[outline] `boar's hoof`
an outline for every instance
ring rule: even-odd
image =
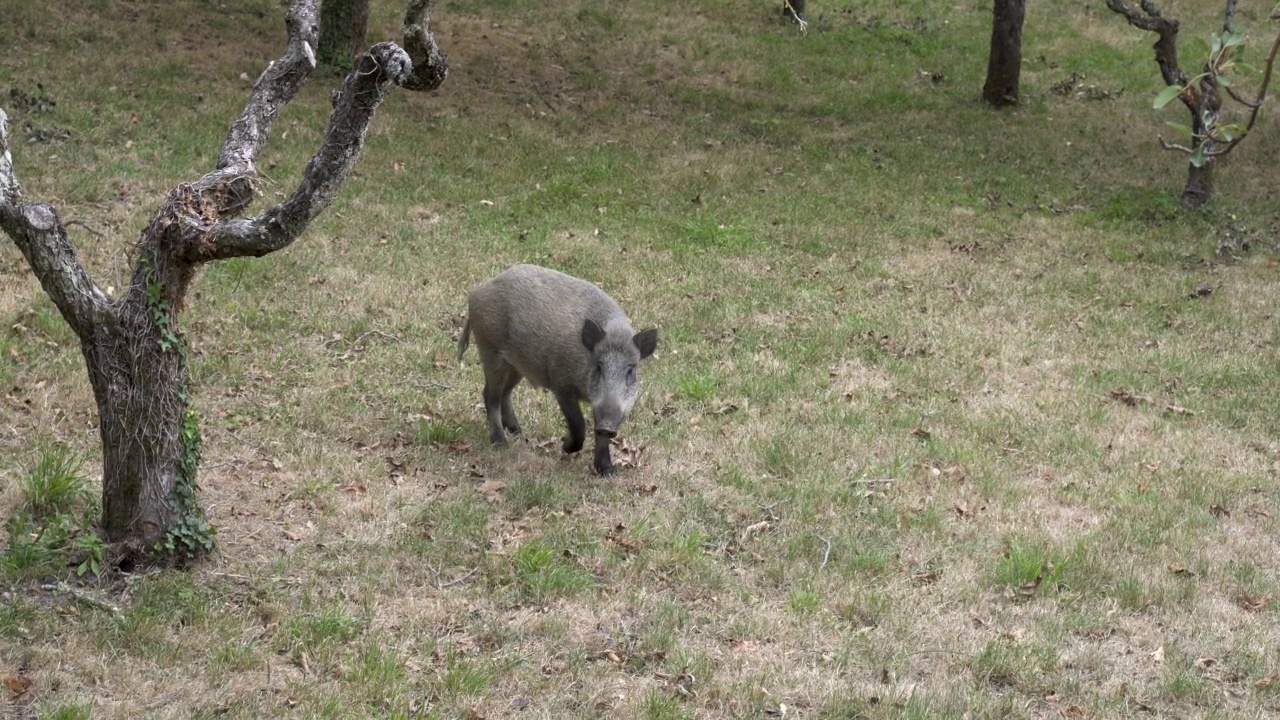
[[[615,469],[611,459],[608,440],[597,444],[593,459],[593,467],[598,474],[602,476],[609,476],[615,474]]]
[[[563,439],[563,452],[570,454],[576,453],[582,450],[584,442],[584,438],[576,438],[569,436],[565,436]]]

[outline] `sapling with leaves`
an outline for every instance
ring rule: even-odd
[[[1154,0],[1140,0],[1140,10],[1126,0],[1107,0],[1108,7],[1126,18],[1133,27],[1157,33],[1158,39],[1154,46],[1157,62],[1167,86],[1155,97],[1154,108],[1161,109],[1178,99],[1190,113],[1191,123],[1168,123],[1189,139],[1184,143],[1172,143],[1159,138],[1163,148],[1187,154],[1189,160],[1188,177],[1181,196],[1182,204],[1193,207],[1203,205],[1210,198],[1212,187],[1212,162],[1232,151],[1254,129],[1269,86],[1273,66],[1280,47],[1280,32],[1274,39],[1264,65],[1258,90],[1252,98],[1245,97],[1236,89],[1235,78],[1257,74],[1257,70],[1242,59],[1248,34],[1236,28],[1235,20],[1237,0],[1226,0],[1222,34],[1211,33],[1207,42],[1199,38],[1205,60],[1198,74],[1189,77],[1179,64],[1177,42],[1179,21],[1164,16]],[[1245,107],[1248,117],[1239,123],[1223,119],[1223,96]],[[1280,19],[1280,4],[1270,14],[1271,19]]]

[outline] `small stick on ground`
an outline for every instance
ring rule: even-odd
[[[478,571],[479,567],[475,567],[464,574],[452,580],[445,582],[441,582],[440,575],[440,571],[438,568],[433,570],[435,577],[435,583],[438,589],[442,590],[453,585],[459,584],[473,575]]]
[[[401,342],[401,338],[398,336],[374,329],[364,333],[356,338],[353,342],[353,344],[358,344],[370,335],[377,335],[395,342]]]
[[[832,544],[830,539],[821,535],[815,533],[815,537],[823,541],[825,548],[821,565],[820,566],[820,570],[824,569],[828,565]]]
[[[44,590],[67,594],[77,601],[94,608],[108,613],[119,618],[121,612],[118,607],[104,600],[94,597],[86,592],[73,587],[63,582],[43,585]]]

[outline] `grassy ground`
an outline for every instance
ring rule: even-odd
[[[1212,208],[1188,213],[1175,204],[1185,165],[1155,140],[1178,111],[1149,109],[1160,86],[1146,37],[1096,3],[1034,2],[1027,22],[1023,106],[999,113],[979,105],[990,3],[811,2],[808,33],[777,22],[775,4],[618,2],[447,0],[434,15],[454,72],[434,96],[393,95],[377,118],[355,178],[297,246],[265,258],[208,267],[184,316],[205,440],[201,498],[219,532],[218,554],[194,568],[82,580],[42,556],[18,556],[33,530],[9,523],[0,628],[4,713],[52,718],[466,717],[921,717],[1269,717],[1280,712],[1280,562],[1280,384],[1275,124],[1267,122],[1221,170]],[[50,17],[44,3],[11,0],[0,28],[0,92],[11,116],[26,198],[56,203],[100,284],[120,286],[129,246],[166,190],[209,169],[254,76],[284,48],[279,3],[89,2]],[[549,265],[594,280],[618,298],[636,324],[662,328],[614,480],[593,477],[587,457],[560,458],[561,419],[550,397],[523,387],[515,395],[528,437],[502,452],[487,447],[474,351],[461,365],[452,357],[468,288],[518,260]],[[39,498],[33,478],[60,478],[66,513],[92,516],[93,504],[71,491],[78,454],[93,497],[100,456],[91,395],[75,340],[11,246],[0,245],[0,510],[19,518]],[[324,128],[332,82],[318,77],[286,114],[269,149],[264,203],[289,189]],[[1191,36],[1216,29],[1202,2],[1167,6]],[[376,0],[371,41],[396,37],[397,6]],[[1265,8],[1242,8],[1241,23],[1265,36]]]

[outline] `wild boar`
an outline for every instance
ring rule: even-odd
[[[586,427],[580,403],[587,400],[592,410],[595,438],[593,469],[603,476],[614,473],[609,446],[635,403],[639,387],[638,361],[651,356],[657,348],[657,328],[635,332],[618,304],[595,285],[560,272],[535,265],[523,264],[514,266],[476,287],[468,297],[468,315],[457,347],[460,360],[473,334],[484,372],[485,382],[482,394],[493,444],[506,444],[504,429],[515,435],[522,431],[511,403],[511,393],[524,377],[534,386],[548,389],[555,396],[569,429],[563,440],[563,452],[575,453],[583,449]]]

